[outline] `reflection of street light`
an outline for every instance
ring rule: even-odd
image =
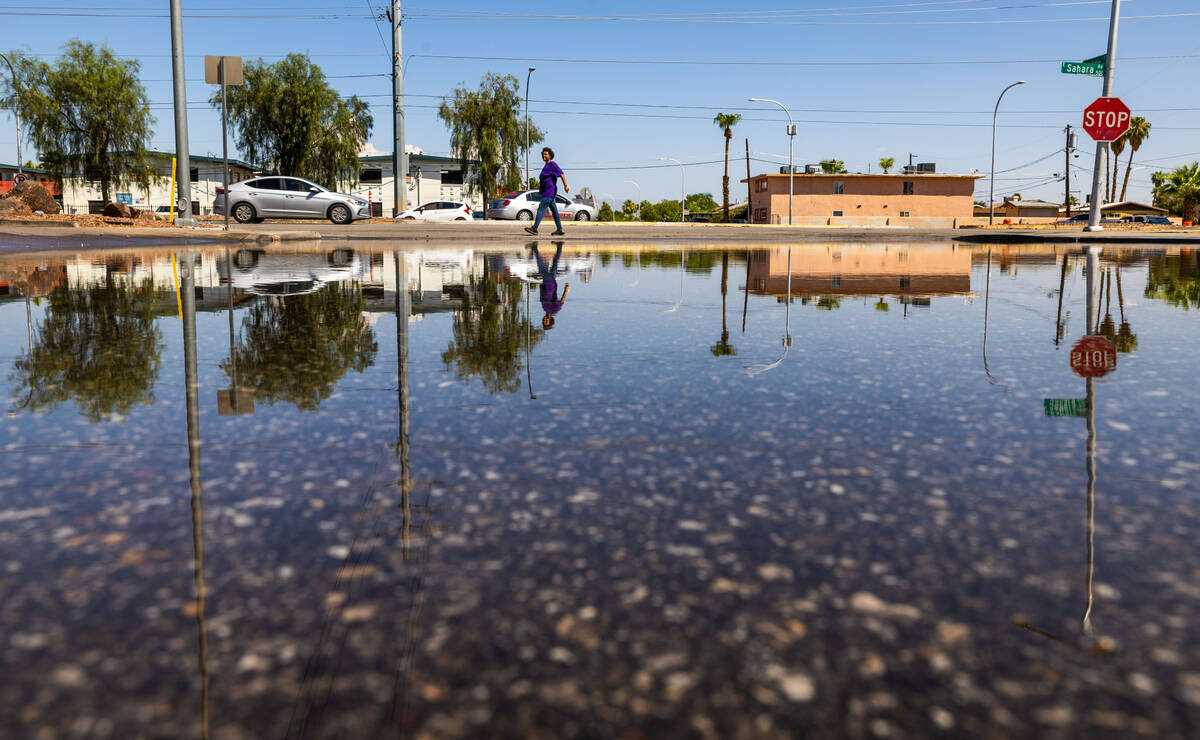
[[[789,123],[787,129],[787,133],[789,137],[789,164],[788,168],[789,172],[789,225],[793,224],[792,209],[794,173],[794,168],[792,162],[793,142],[796,131],[796,126],[787,108],[777,100],[751,97],[747,99],[751,102],[769,102],[777,105],[784,110],[788,117]]]
[[[640,222],[640,210],[641,194],[640,187],[636,181],[628,179],[623,182],[631,183],[637,188],[638,196],[636,207],[636,217]]]
[[[530,136],[530,124],[528,110],[529,89],[531,74],[537,68],[529,66],[527,74],[527,82],[525,90],[525,117],[526,139],[525,162],[525,181],[522,185],[521,191],[528,187],[530,177],[529,158]]]
[[[785,311],[785,331],[782,340],[783,351],[779,358],[773,362],[761,367],[755,368],[747,367],[745,371],[748,375],[757,375],[772,369],[780,365],[786,357],[792,344],[792,339],[790,333],[790,313],[792,276],[791,261],[791,247],[787,251],[787,271]]]
[[[989,226],[993,224],[994,212],[995,139],[996,137],[996,123],[1000,101],[1008,90],[1018,85],[1026,84],[1026,81],[1022,80],[1011,84],[1003,90],[997,99],[994,111],[992,132],[991,167],[989,179]]]
[[[659,157],[660,160],[665,161],[672,161],[679,165],[681,169],[681,222],[685,221],[686,203],[686,183],[685,172],[683,163],[676,159],[671,157]]]

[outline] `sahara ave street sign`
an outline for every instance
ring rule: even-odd
[[[1084,109],[1082,127],[1096,142],[1110,142],[1120,137],[1129,127],[1131,115],[1130,109],[1118,98],[1112,97],[1099,97]]]

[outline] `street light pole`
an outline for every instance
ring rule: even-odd
[[[537,68],[529,66],[527,74],[527,82],[525,90],[525,109],[526,137],[525,160],[525,180],[522,184],[521,190],[526,189],[529,185],[530,174],[529,161],[530,133],[530,124],[528,111],[529,89],[531,74]]]
[[[1026,81],[1022,80],[1011,84],[1003,90],[997,99],[994,111],[992,131],[991,166],[989,181],[989,226],[993,225],[994,213],[994,196],[995,152],[996,124],[999,104],[1005,93],[1013,87],[1020,85],[1026,84]]]
[[[686,205],[686,179],[684,165],[677,159],[670,157],[658,157],[663,161],[672,161],[679,165],[681,169],[681,223],[685,221]]]
[[[1107,169],[1107,160],[1108,142],[1097,142],[1096,148],[1091,196],[1091,207],[1088,226],[1085,227],[1084,231],[1100,231],[1101,209],[1102,203],[1100,191],[1101,185],[1101,172]],[[1112,93],[1119,14],[1120,0],[1113,0],[1111,9],[1109,35],[1105,59],[1105,68],[1102,97],[1111,97]]]
[[[17,141],[17,164],[18,174],[23,174],[22,145],[21,123],[20,119],[19,106],[14,103],[13,112],[16,125]],[[7,63],[11,73],[14,92],[17,92],[17,77],[15,69],[7,55],[0,53],[0,57]]]
[[[757,98],[747,98],[751,102],[768,102],[776,104],[784,111],[788,118],[787,133],[789,137],[789,163],[788,167],[789,175],[789,198],[788,211],[789,217],[788,222],[789,226],[793,224],[794,175],[793,156],[793,143],[796,132],[796,127],[791,116],[790,112],[783,104],[778,101],[773,99]]]
[[[636,212],[638,221],[640,219],[640,208],[641,196],[640,187],[636,181],[628,179],[623,182],[631,183],[637,188],[638,196]]]

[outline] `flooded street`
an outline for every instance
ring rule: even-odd
[[[558,247],[546,238],[525,248],[386,250],[382,240],[313,248],[140,250],[0,256],[0,698],[0,735],[7,737],[759,738],[764,737],[1187,737],[1200,725],[1200,500],[1199,263],[1196,248],[1092,248],[1071,245],[1016,247],[936,243],[834,243],[760,249]],[[1090,332],[1107,338],[1115,356],[1071,351]]]

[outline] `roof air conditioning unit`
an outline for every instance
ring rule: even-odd
[[[823,171],[819,164],[808,164],[804,166],[804,174],[821,174]]]
[[[779,169],[779,174],[789,174],[789,167],[787,166],[781,166]]]
[[[927,162],[928,163],[917,163],[917,171],[920,173],[931,174],[936,172],[936,164]]]
[[[915,165],[905,165],[903,168],[903,174],[910,175],[915,174],[919,171]]]

